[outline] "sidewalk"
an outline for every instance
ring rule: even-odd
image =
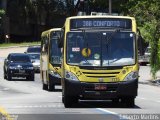
[[[24,53],[27,48],[26,46],[24,47],[16,47],[15,45],[15,47],[1,48],[0,49],[0,57],[5,58],[6,58],[8,54],[12,52],[13,53]]]
[[[154,80],[153,81],[152,76],[150,72],[150,67],[148,66],[140,66],[139,75],[140,76],[139,79],[139,83],[142,84],[147,84],[156,85],[160,85],[160,71],[157,72],[156,77],[158,77]]]

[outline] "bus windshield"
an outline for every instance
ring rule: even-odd
[[[118,66],[131,65],[135,64],[135,55],[134,51],[135,38],[135,34],[132,32],[120,32],[122,31],[116,32],[113,36],[113,32],[103,31],[97,32],[92,31],[88,32],[76,31],[74,32],[69,32],[67,35],[67,64],[73,65],[84,66]]]
[[[58,34],[59,36],[60,32],[54,32],[51,34],[50,49],[50,62],[53,64],[61,64],[61,50],[62,49],[58,48]]]

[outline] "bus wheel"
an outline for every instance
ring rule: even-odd
[[[48,85],[48,91],[54,91],[55,89],[55,85],[51,82],[53,81],[49,80]]]
[[[133,97],[126,97],[128,98],[122,99],[122,102],[125,102],[125,104],[128,105],[126,106],[131,108],[135,106],[135,98]]]
[[[64,103],[65,108],[69,108],[73,106],[71,105],[78,103],[78,98],[75,96],[70,96],[64,95],[64,98],[62,98],[62,102]]]
[[[65,94],[64,99],[64,104],[65,108],[70,108],[72,105],[74,101],[74,98],[70,96],[66,96]]]
[[[48,90],[48,85],[47,85],[43,83],[43,90]]]

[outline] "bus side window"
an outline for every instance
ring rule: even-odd
[[[41,39],[43,40],[41,41],[43,41],[41,46],[42,48],[41,47],[42,53],[43,54],[49,53],[48,52],[48,39],[49,38],[45,37]]]
[[[41,53],[44,53],[44,37],[42,37],[41,40]]]

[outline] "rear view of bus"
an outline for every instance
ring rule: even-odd
[[[61,29],[59,28],[54,28],[56,29],[52,29],[42,32],[41,39],[41,52],[40,67],[41,81],[42,79],[43,88],[44,90],[53,91],[55,90],[55,85],[60,85],[61,83],[61,48],[58,48],[58,40],[60,36]]]
[[[62,82],[62,100],[66,108],[67,107],[71,107],[72,104],[77,102],[82,99],[89,100],[111,100],[114,102],[123,102],[129,107],[133,107],[135,103],[135,97],[137,96],[138,82],[138,73],[139,67],[137,58],[138,54],[137,53],[136,24],[135,19],[131,17],[119,16],[79,16],[75,17],[71,17],[66,20],[64,28],[64,44],[62,40],[61,43],[64,49],[63,56],[64,54],[62,73],[63,71]]]

